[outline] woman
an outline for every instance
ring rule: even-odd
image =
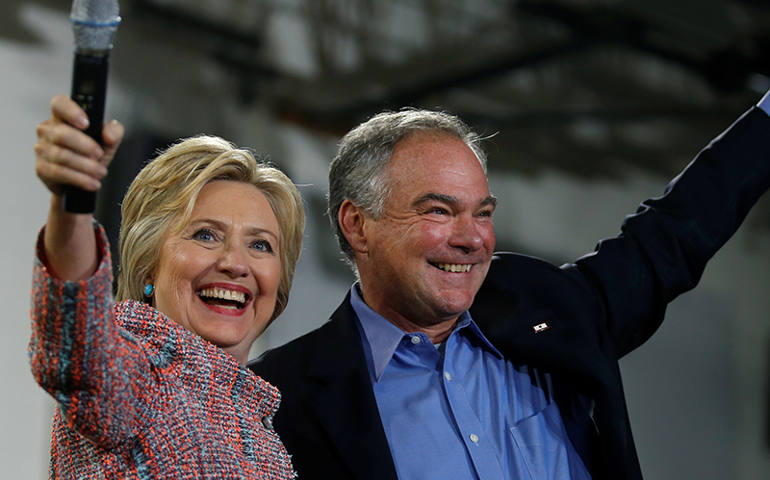
[[[89,214],[69,214],[62,209],[62,185],[95,191],[123,136],[123,127],[115,121],[104,126],[102,148],[81,131],[88,124],[84,112],[66,96],[56,96],[52,102],[52,117],[38,126],[36,173],[52,193],[48,220],[38,242],[32,293],[32,335],[29,349],[34,377],[57,401],[51,449],[51,478],[293,478],[289,457],[270,423],[279,401],[279,391],[244,367],[251,344],[287,304],[294,268],[300,252],[304,220],[301,198],[292,182],[278,170],[258,163],[250,153],[215,137],[194,137],[172,146],[144,168],[131,185],[123,201],[117,303],[112,300],[110,255],[104,231]]]

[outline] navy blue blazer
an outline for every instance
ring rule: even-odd
[[[593,253],[560,268],[534,258],[510,253],[495,254],[487,277],[471,306],[471,315],[488,338],[511,362],[537,368],[552,374],[554,395],[572,442],[595,479],[642,479],[630,426],[617,359],[644,343],[662,323],[667,303],[696,285],[708,260],[732,236],[756,201],[770,185],[770,117],[753,107],[725,132],[710,143],[682,173],[670,183],[663,196],[643,202],[636,213],[626,218],[618,236],[601,242]],[[248,366],[282,391],[282,398],[274,423],[301,479],[396,479],[396,472],[379,416],[352,307],[347,297],[325,325],[283,346],[269,351]],[[534,326],[544,323],[549,327],[536,333]]]

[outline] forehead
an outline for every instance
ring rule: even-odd
[[[480,162],[473,151],[460,139],[448,133],[439,131],[420,131],[407,136],[396,144],[387,166],[386,173],[392,197],[406,197],[417,196],[428,193],[442,193],[465,198],[470,201],[480,201],[490,196],[486,175]]]
[[[228,223],[236,222],[240,224],[257,226],[268,229],[277,231],[278,221],[267,198],[261,189],[249,183],[230,180],[215,180],[206,184],[199,193],[192,210],[192,220],[202,216],[216,220],[220,219]]]

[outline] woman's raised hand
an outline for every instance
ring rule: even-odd
[[[67,96],[59,95],[51,100],[51,117],[37,126],[38,141],[35,146],[37,175],[52,193],[50,208],[44,234],[44,242],[47,265],[53,274],[63,280],[83,280],[94,272],[100,259],[90,214],[75,214],[63,211],[63,185],[69,185],[90,191],[98,190],[123,136],[124,128],[118,121],[109,122],[102,128],[102,142],[101,146],[83,131],[88,125],[87,116],[81,108]]]
[[[34,148],[36,156],[36,173],[41,180],[54,195],[60,196],[64,185],[69,185],[89,191],[96,191],[102,186],[100,182],[107,173],[107,167],[111,161],[122,139],[124,131],[123,126],[118,122],[113,120],[103,126],[101,146],[83,131],[88,125],[88,118],[78,104],[65,95],[58,95],[51,100],[51,117],[38,125],[37,130],[38,140]]]

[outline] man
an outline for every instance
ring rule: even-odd
[[[493,255],[495,240],[492,218],[496,202],[489,192],[479,138],[455,117],[435,112],[408,110],[377,115],[345,135],[330,170],[329,212],[341,246],[357,273],[358,281],[326,325],[282,347],[267,352],[249,367],[282,390],[282,401],[274,424],[291,455],[300,478],[414,479],[434,478],[523,479],[639,479],[641,474],[631,435],[617,359],[642,344],[661,324],[667,303],[696,284],[708,260],[738,227],[752,205],[770,185],[770,94],[709,146],[669,186],[664,197],[643,202],[636,215],[626,218],[620,236],[602,242],[594,253],[559,269],[534,258],[507,253]]]

